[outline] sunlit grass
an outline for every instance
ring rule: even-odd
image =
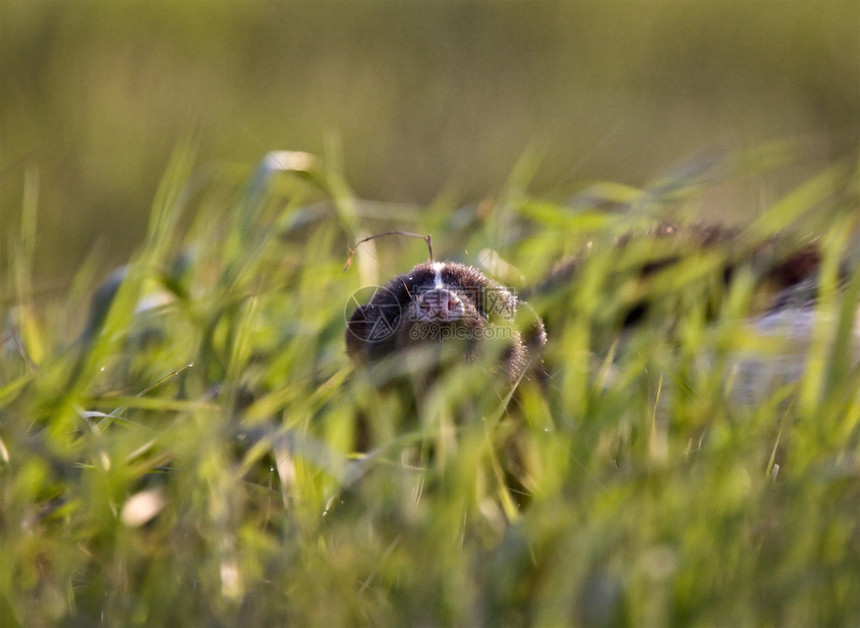
[[[688,211],[704,191],[701,181],[658,181],[651,190],[601,183],[564,202],[529,197],[526,163],[499,197],[466,208],[386,206],[355,200],[339,173],[318,160],[285,154],[253,171],[197,169],[190,148],[179,149],[154,202],[148,238],[119,274],[88,264],[62,302],[40,306],[32,299],[33,228],[24,229],[4,281],[0,384],[0,584],[3,624],[209,625],[502,624],[852,625],[860,618],[860,532],[858,528],[858,373],[850,349],[859,280],[838,291],[838,262],[850,253],[856,218],[856,172],[841,164],[799,184],[729,245],[709,251],[688,250],[688,262],[642,280],[630,270],[665,254],[668,244],[654,239],[619,250],[613,243],[627,230]],[[344,349],[345,310],[354,291],[402,272],[427,257],[423,243],[409,239],[369,241],[344,273],[346,253],[356,237],[389,229],[432,232],[436,256],[479,264],[490,250],[506,261],[512,287],[523,292],[572,250],[590,250],[576,278],[530,300],[548,324],[547,382],[526,381],[511,399],[487,384],[488,367],[457,368],[417,409],[370,386],[369,374],[348,364]],[[795,231],[788,247],[821,238],[824,260],[816,325],[801,378],[744,391],[738,356],[769,354],[775,345],[751,332],[747,317],[757,307],[756,268],[744,266],[725,289],[717,279],[722,263],[784,231]],[[641,298],[652,299],[651,313],[635,332],[618,338],[622,309]],[[371,424],[372,449],[354,451],[358,419]],[[23,225],[36,221],[35,187],[27,189]],[[97,280],[103,284],[92,301],[82,296]]]

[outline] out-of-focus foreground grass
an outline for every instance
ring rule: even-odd
[[[737,274],[707,323],[721,251],[697,254],[649,282],[634,281],[624,270],[663,247],[658,241],[622,254],[612,244],[625,230],[691,214],[715,183],[775,168],[786,159],[781,149],[728,157],[637,189],[613,183],[597,184],[561,204],[526,193],[538,164],[525,156],[499,195],[476,206],[423,208],[358,201],[336,168],[302,153],[272,155],[257,169],[196,167],[191,150],[178,150],[154,200],[146,241],[111,278],[94,262],[80,269],[66,298],[37,304],[30,285],[37,206],[25,195],[13,271],[3,278],[4,295],[14,305],[5,311],[0,334],[0,610],[3,625],[103,624],[116,625],[507,625],[529,623],[540,625],[855,625],[860,616],[860,561],[857,370],[846,359],[859,286],[852,278],[842,299],[834,290],[837,261],[849,251],[857,210],[857,163],[842,162],[797,183],[743,231],[750,247],[788,229],[824,242],[820,320],[810,352],[802,381],[763,392],[754,404],[732,401],[731,357],[757,346],[744,321],[755,298],[752,266]],[[480,264],[491,250],[512,266],[497,266],[500,281],[526,289],[562,256],[587,248],[592,251],[576,279],[532,300],[549,327],[548,380],[542,390],[528,385],[513,403],[484,393],[487,373],[469,368],[447,383],[417,418],[370,388],[363,373],[348,366],[343,347],[345,311],[355,290],[380,283],[427,257],[422,243],[400,239],[368,242],[344,274],[345,252],[355,237],[394,228],[433,233],[436,256]],[[654,297],[658,312],[621,345],[614,342],[619,304],[632,293]],[[510,491],[498,466],[512,428],[527,464],[521,479],[529,497]],[[391,437],[367,455],[350,444],[359,412]],[[436,443],[422,469],[404,465],[401,454],[422,440]],[[454,425],[449,418],[462,406],[476,409],[470,420]]]

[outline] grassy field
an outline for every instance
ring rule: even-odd
[[[791,246],[818,241],[824,253],[818,318],[801,380],[758,390],[755,400],[738,397],[731,367],[738,354],[773,350],[748,330],[747,314],[758,305],[754,267],[744,269],[725,290],[713,280],[729,251],[693,252],[688,262],[641,283],[627,270],[659,250],[659,241],[620,252],[612,244],[623,232],[698,213],[721,186],[786,168],[787,152],[770,147],[687,168],[640,190],[609,182],[584,188],[562,203],[527,193],[538,160],[524,156],[499,195],[470,207],[386,205],[356,199],[336,164],[285,153],[257,168],[199,166],[190,146],[177,150],[154,201],[146,241],[113,276],[96,255],[81,267],[63,299],[40,299],[31,286],[37,213],[35,181],[24,187],[21,237],[10,243],[10,273],[3,278],[0,378],[0,619],[1,625],[637,625],[856,625],[860,620],[859,372],[851,360],[851,329],[860,279],[836,292],[839,259],[850,255],[857,220],[858,172],[850,160],[791,183],[743,232],[750,247],[792,228]],[[563,256],[589,249],[577,279],[534,297],[532,304],[548,323],[547,383],[524,382],[513,398],[487,392],[486,372],[476,367],[455,371],[416,413],[370,387],[367,374],[347,363],[343,333],[352,293],[383,282],[428,257],[423,242],[382,238],[363,245],[345,273],[346,252],[357,237],[390,229],[432,233],[436,257],[480,264],[491,249],[507,261],[496,278],[522,292]],[[616,341],[619,311],[634,296],[654,299],[654,313],[624,342]],[[358,415],[370,420],[377,438],[369,454],[352,447]],[[512,440],[523,457],[515,491],[502,470]]]

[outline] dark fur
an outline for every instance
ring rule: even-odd
[[[662,271],[683,264],[686,259],[707,251],[720,251],[725,257],[716,282],[728,286],[741,267],[751,268],[758,279],[758,292],[765,307],[779,307],[787,294],[792,294],[796,286],[803,285],[816,275],[821,261],[821,253],[817,244],[809,241],[798,243],[796,237],[772,238],[762,241],[751,241],[742,230],[718,225],[696,224],[681,227],[669,224],[663,224],[647,231],[627,234],[609,244],[619,251],[637,244],[648,243],[647,252],[636,266],[619,268],[617,275],[608,276],[607,291],[617,290],[620,284],[631,279],[650,280]],[[526,298],[533,298],[563,290],[574,282],[584,265],[588,263],[588,255],[568,257],[555,264],[540,282],[522,294]],[[619,304],[620,318],[617,323],[624,328],[633,328],[646,317],[654,304],[643,299]]]
[[[513,325],[514,335],[500,366],[513,383],[534,364],[546,340],[543,322],[509,290],[487,278],[475,268],[452,262],[443,262],[442,279],[447,289],[458,295],[465,307],[464,315],[455,321],[442,321],[431,324],[440,333],[417,340],[413,338],[417,327],[428,325],[416,318],[416,300],[422,292],[432,288],[435,276],[434,265],[428,262],[394,278],[365,305],[356,309],[349,322],[346,337],[348,353],[353,360],[362,364],[372,363],[418,345],[439,344],[448,335],[442,331],[458,328],[465,331],[461,356],[473,361],[481,352],[478,333],[495,325]],[[612,244],[620,250],[642,240],[659,243],[637,267],[621,271],[622,275],[611,279],[606,290],[613,290],[613,282],[636,276],[644,280],[705,250],[721,250],[725,261],[717,281],[727,285],[742,265],[752,268],[759,278],[759,287],[773,308],[794,294],[794,287],[805,283],[817,273],[821,255],[816,244],[791,245],[789,240],[772,238],[763,242],[750,242],[741,230],[714,225],[693,225],[682,227],[663,223],[649,232],[625,235]],[[532,289],[525,292],[526,297],[544,295],[563,288],[573,282],[586,258],[576,257],[561,261]],[[646,316],[652,305],[646,301],[634,301],[619,305],[621,327],[633,326]],[[519,321],[526,312],[532,317],[531,323],[524,325]]]
[[[473,361],[480,356],[484,337],[493,336],[493,330],[509,330],[510,341],[502,355],[502,369],[511,383],[517,381],[538,358],[539,349],[547,342],[542,321],[522,304],[510,290],[491,280],[475,268],[454,262],[442,262],[435,265],[428,262],[416,266],[410,271],[394,278],[374,295],[370,302],[356,309],[349,320],[346,336],[347,351],[352,359],[361,364],[372,363],[406,350],[454,341],[460,344],[466,360]],[[420,308],[429,301],[433,304],[448,298],[462,305],[462,310],[453,320],[428,320]],[[442,284],[441,292],[435,285],[437,266]],[[532,319],[522,324],[523,314]]]

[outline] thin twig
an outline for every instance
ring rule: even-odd
[[[379,237],[391,235],[399,235],[423,239],[427,244],[431,263],[435,262],[432,249],[431,235],[422,235],[410,232],[395,230],[397,231],[389,231],[380,233],[366,237],[358,241],[354,247],[349,251],[348,258],[343,271],[344,273],[350,267],[353,254],[361,244]]]

